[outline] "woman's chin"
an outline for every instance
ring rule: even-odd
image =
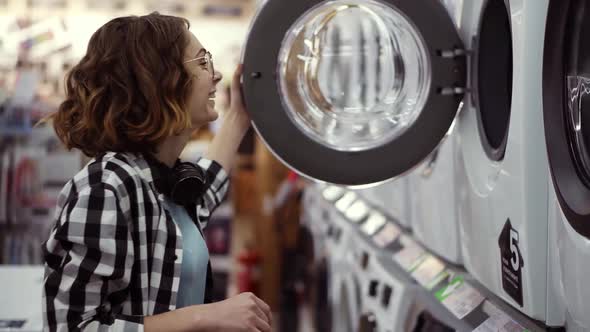
[[[210,122],[213,121],[217,120],[217,119],[219,116],[218,112],[215,109],[215,102],[213,101],[208,101],[205,108],[206,112],[206,120]]]
[[[210,121],[214,121],[218,119],[219,115],[219,114],[216,110],[212,109],[210,109],[209,112],[208,111]]]

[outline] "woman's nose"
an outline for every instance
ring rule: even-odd
[[[223,76],[220,71],[214,71],[213,80],[214,83],[216,84],[222,80]]]

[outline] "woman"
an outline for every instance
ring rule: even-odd
[[[96,31],[89,43],[87,53],[66,77],[66,98],[52,118],[56,132],[68,148],[78,148],[93,159],[63,189],[59,198],[55,225],[44,247],[46,266],[44,285],[44,309],[46,330],[203,331],[270,331],[271,315],[269,306],[252,294],[242,294],[220,302],[208,304],[211,281],[208,254],[201,232],[209,216],[226,194],[228,183],[227,173],[232,167],[238,146],[250,123],[240,95],[240,67],[233,77],[231,106],[216,137],[212,141],[206,154],[197,164],[182,163],[177,160],[193,131],[217,118],[213,98],[221,75],[214,71],[211,56],[189,30],[189,22],[180,18],[154,13],[143,17],[123,17],[112,20]]]

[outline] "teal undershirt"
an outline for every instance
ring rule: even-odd
[[[182,235],[183,255],[178,293],[176,307],[180,308],[204,303],[204,298],[207,275],[207,269],[209,258],[209,252],[206,243],[197,226],[188,214],[185,208],[172,202],[169,198],[165,197],[164,202],[164,207],[170,214],[173,220],[180,229]]]

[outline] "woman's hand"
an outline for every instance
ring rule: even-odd
[[[245,131],[249,128],[250,124],[250,118],[245,106],[243,99],[241,90],[242,86],[240,81],[243,71],[243,66],[241,63],[236,69],[233,76],[230,91],[231,99],[230,105],[230,109],[228,115],[237,117],[239,129]]]
[[[261,300],[251,293],[243,293],[223,301],[209,304],[191,306],[144,318],[144,327],[146,332],[163,331],[169,331],[174,332],[178,331],[205,332],[270,332],[272,324],[272,314],[269,306]]]
[[[272,314],[269,306],[260,299],[251,293],[243,293],[220,302],[204,305],[195,306],[196,314],[196,325],[201,332],[201,326],[203,331],[245,332],[270,332],[272,324]]]
[[[207,153],[205,154],[205,158],[217,161],[227,171],[231,171],[236,160],[237,152],[239,146],[250,125],[250,117],[246,111],[241,92],[241,87],[240,78],[242,74],[242,65],[239,65],[234,74],[230,90],[231,98],[230,109],[224,116],[221,127],[209,146]]]

